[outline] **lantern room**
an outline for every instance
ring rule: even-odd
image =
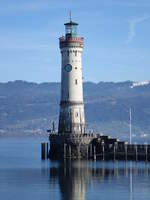
[[[71,14],[70,17],[70,22],[68,23],[63,24],[65,25],[66,38],[71,38],[69,37],[73,38],[77,37],[77,29],[78,23],[73,22],[71,18]]]

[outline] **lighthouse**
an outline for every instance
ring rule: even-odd
[[[85,132],[85,119],[84,110],[83,95],[82,72],[82,54],[84,38],[82,37],[78,37],[77,30],[78,23],[72,21],[71,14],[70,16],[70,20],[69,22],[64,24],[65,26],[65,36],[59,38],[59,44],[61,55],[61,96],[60,105],[59,124],[58,133],[61,134],[84,134]]]
[[[136,145],[131,145],[124,141],[120,141],[116,138],[113,138],[107,135],[103,135],[102,133],[94,133],[85,129],[85,120],[84,107],[83,94],[82,71],[82,52],[84,44],[84,37],[78,37],[77,31],[78,23],[72,21],[72,18],[70,14],[70,19],[68,23],[65,23],[65,36],[59,37],[59,44],[61,55],[61,90],[60,107],[59,118],[58,131],[55,132],[54,123],[53,124],[53,129],[46,132],[50,132],[49,136],[50,146],[50,150],[49,148],[48,142],[45,149],[45,143],[42,143],[42,160],[47,153],[47,158],[58,160],[63,159],[99,159],[106,160],[104,159],[112,160],[110,159],[117,160],[115,159],[123,160],[134,159],[132,160],[139,159],[149,161],[150,157],[149,153],[150,145],[142,145],[143,152],[141,152],[140,146]],[[78,191],[76,194],[80,193]]]
[[[77,31],[78,23],[72,21],[72,18],[70,14],[70,18],[69,22],[65,23],[65,35],[59,38],[59,44],[61,55],[61,89],[60,108],[59,117],[58,132],[51,132],[49,137],[50,143],[50,149],[49,156],[51,159],[55,159],[70,158],[74,159],[79,158],[88,158],[89,153],[89,145],[95,137],[98,137],[94,134],[86,133],[85,124],[84,104],[83,97],[82,69],[82,52],[84,44],[84,37],[78,37]],[[92,152],[91,148],[90,152]]]

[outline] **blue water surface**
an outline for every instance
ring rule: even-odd
[[[44,161],[41,161],[41,142],[46,140],[48,138],[0,138],[0,199],[5,200],[48,200],[52,199],[57,200],[93,200],[97,199],[102,200],[150,200],[150,164],[142,162],[137,163],[135,162],[117,162],[89,161],[75,161],[53,162],[48,160]]]

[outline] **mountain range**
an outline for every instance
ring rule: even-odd
[[[85,111],[87,132],[96,132],[105,134],[113,137],[117,137],[124,140],[128,140],[129,136],[129,110],[131,107],[132,113],[132,135],[134,142],[149,142],[150,132],[150,81],[139,82],[127,81],[125,82],[120,82],[116,83],[112,82],[101,82],[97,83],[89,82],[84,82],[84,93]],[[53,121],[54,121],[57,129],[59,109],[60,91],[60,83],[34,83],[23,81],[12,81],[5,83],[0,83],[0,136],[8,136],[47,135],[46,130],[50,128]]]

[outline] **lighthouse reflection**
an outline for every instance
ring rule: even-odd
[[[78,162],[70,162],[72,161],[68,162],[60,163],[59,167],[57,168],[52,168],[50,169],[50,173],[51,183],[54,182],[52,183],[56,182],[56,179],[58,179],[60,190],[62,198],[60,199],[65,200],[85,200],[86,185],[87,181],[89,178],[90,174],[86,165],[86,163],[80,161]]]
[[[113,199],[112,194],[115,196],[115,191],[118,196],[119,191],[122,195],[124,193],[127,198],[128,195],[128,199],[133,200],[134,198],[134,193],[140,185],[138,185],[143,179],[145,180],[150,178],[150,169],[148,165],[143,163],[139,164],[128,162],[130,163],[123,163],[117,162],[113,163],[99,162],[69,161],[67,162],[59,163],[59,166],[50,168],[50,184],[59,185],[61,197],[62,200],[80,200],[93,199],[88,196],[93,195],[99,199]],[[90,191],[94,191],[94,194],[90,193]],[[150,187],[150,182],[149,185]]]

